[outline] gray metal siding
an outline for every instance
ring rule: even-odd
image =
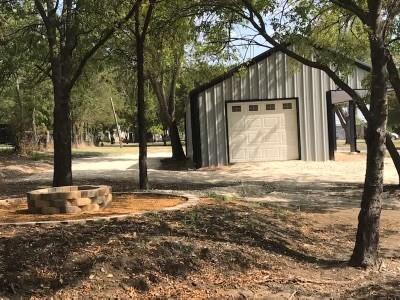
[[[191,109],[190,102],[190,98],[188,98],[186,102],[186,106],[185,129],[186,154],[187,158],[193,159],[193,146],[192,142],[193,138],[192,131]]]
[[[336,89],[335,85],[324,72],[298,63],[294,64],[292,60],[280,52],[276,52],[263,60],[250,66],[244,71],[238,73],[209,88],[198,95],[200,111],[201,137],[203,166],[211,166],[224,165],[228,162],[226,130],[225,101],[234,101],[249,100],[299,97],[299,115],[301,154],[302,160],[311,161],[325,161],[329,159],[329,154],[327,120],[326,91]],[[348,81],[353,88],[362,88],[362,81],[369,72],[356,68],[352,75],[348,76]]]

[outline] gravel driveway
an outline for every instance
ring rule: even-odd
[[[365,155],[338,154],[338,161],[318,162],[293,161],[252,163],[244,163],[216,168],[209,168],[198,170],[186,170],[180,171],[162,170],[160,159],[170,157],[169,151],[159,153],[149,153],[148,161],[150,185],[155,189],[180,190],[188,190],[203,196],[245,198],[250,201],[262,201],[298,207],[300,210],[304,207],[321,209],[335,207],[358,207],[361,198],[362,186],[365,174]],[[137,186],[138,176],[138,160],[137,155],[123,154],[113,154],[108,156],[74,159],[73,164],[73,169],[75,183],[101,183],[113,185],[114,190],[132,190]],[[28,186],[51,185],[52,169],[31,175],[6,179],[6,184],[11,185],[27,184]],[[397,173],[389,158],[385,162],[385,184],[392,185],[398,183]],[[394,209],[400,207],[400,199],[390,196],[384,204]]]

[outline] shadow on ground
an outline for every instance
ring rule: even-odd
[[[168,278],[183,280],[190,275],[199,274],[208,268],[227,276],[234,276],[251,269],[268,270],[279,273],[294,268],[303,268],[317,270],[327,270],[345,268],[350,249],[337,250],[338,239],[347,239],[345,232],[350,232],[352,237],[355,229],[344,226],[333,228],[323,233],[327,238],[321,238],[321,232],[307,232],[303,230],[304,220],[293,213],[234,202],[230,203],[213,202],[204,204],[189,210],[158,214],[150,214],[130,220],[82,225],[64,226],[3,228],[0,240],[0,295],[13,297],[28,296],[48,297],[59,291],[80,288],[83,281],[98,280],[104,289],[131,288],[144,292],[154,285],[161,284]],[[99,284],[94,285],[84,285],[87,293],[98,293]],[[303,245],[313,246],[305,249]]]
[[[175,173],[165,172],[157,175],[157,181],[151,180],[152,176],[150,172],[150,185],[151,189],[186,191],[192,191],[204,196],[230,193],[236,198],[259,202],[265,205],[282,206],[295,211],[327,213],[339,209],[359,208],[363,189],[362,184],[351,184],[340,182],[321,181],[317,182],[300,182],[287,177],[277,181],[266,182],[262,181],[242,181],[206,180],[202,181],[198,178],[194,181],[187,180],[180,182]],[[51,186],[51,180],[38,180],[33,182],[29,181],[0,183],[0,199],[23,197],[27,191],[43,187]],[[138,189],[136,176],[119,178],[111,176],[108,177],[84,179],[80,177],[74,181],[74,184],[102,184],[111,185],[114,191],[132,191]],[[400,190],[398,186],[385,186],[383,198],[383,209],[400,210]],[[190,171],[187,177],[190,178]]]
[[[217,205],[200,207],[187,212],[180,212],[165,214],[152,214],[138,220],[84,226],[52,227],[44,229],[20,230],[13,236],[1,238],[1,290],[4,295],[38,295],[43,296],[52,294],[56,290],[75,285],[105,264],[108,270],[113,269],[114,276],[125,272],[147,277],[146,281],[154,281],[154,278],[169,276],[186,276],[189,272],[200,272],[202,264],[217,262],[219,268],[230,270],[239,270],[246,269],[255,266],[263,269],[271,267],[256,258],[265,252],[284,256],[302,263],[309,263],[324,267],[336,266],[343,262],[330,258],[318,257],[296,250],[292,245],[300,240],[307,243],[313,243],[311,238],[302,234],[295,226],[287,227],[280,222],[266,219],[264,215],[255,213],[251,208]]]

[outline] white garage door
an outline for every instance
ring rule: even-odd
[[[296,100],[291,100],[268,101],[242,102],[231,102],[227,104],[229,145],[230,162],[264,161],[283,160],[294,160],[299,159],[298,138],[298,130]]]

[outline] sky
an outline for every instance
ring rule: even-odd
[[[232,44],[234,45],[236,44],[240,54],[242,61],[246,61],[268,50],[270,47],[263,47],[259,45],[242,45],[248,43],[247,41],[237,41]],[[257,35],[255,31],[249,28],[242,26],[237,26],[235,29],[233,34],[235,38],[243,37],[244,39],[255,38],[256,43],[268,45],[265,41],[261,36]]]

